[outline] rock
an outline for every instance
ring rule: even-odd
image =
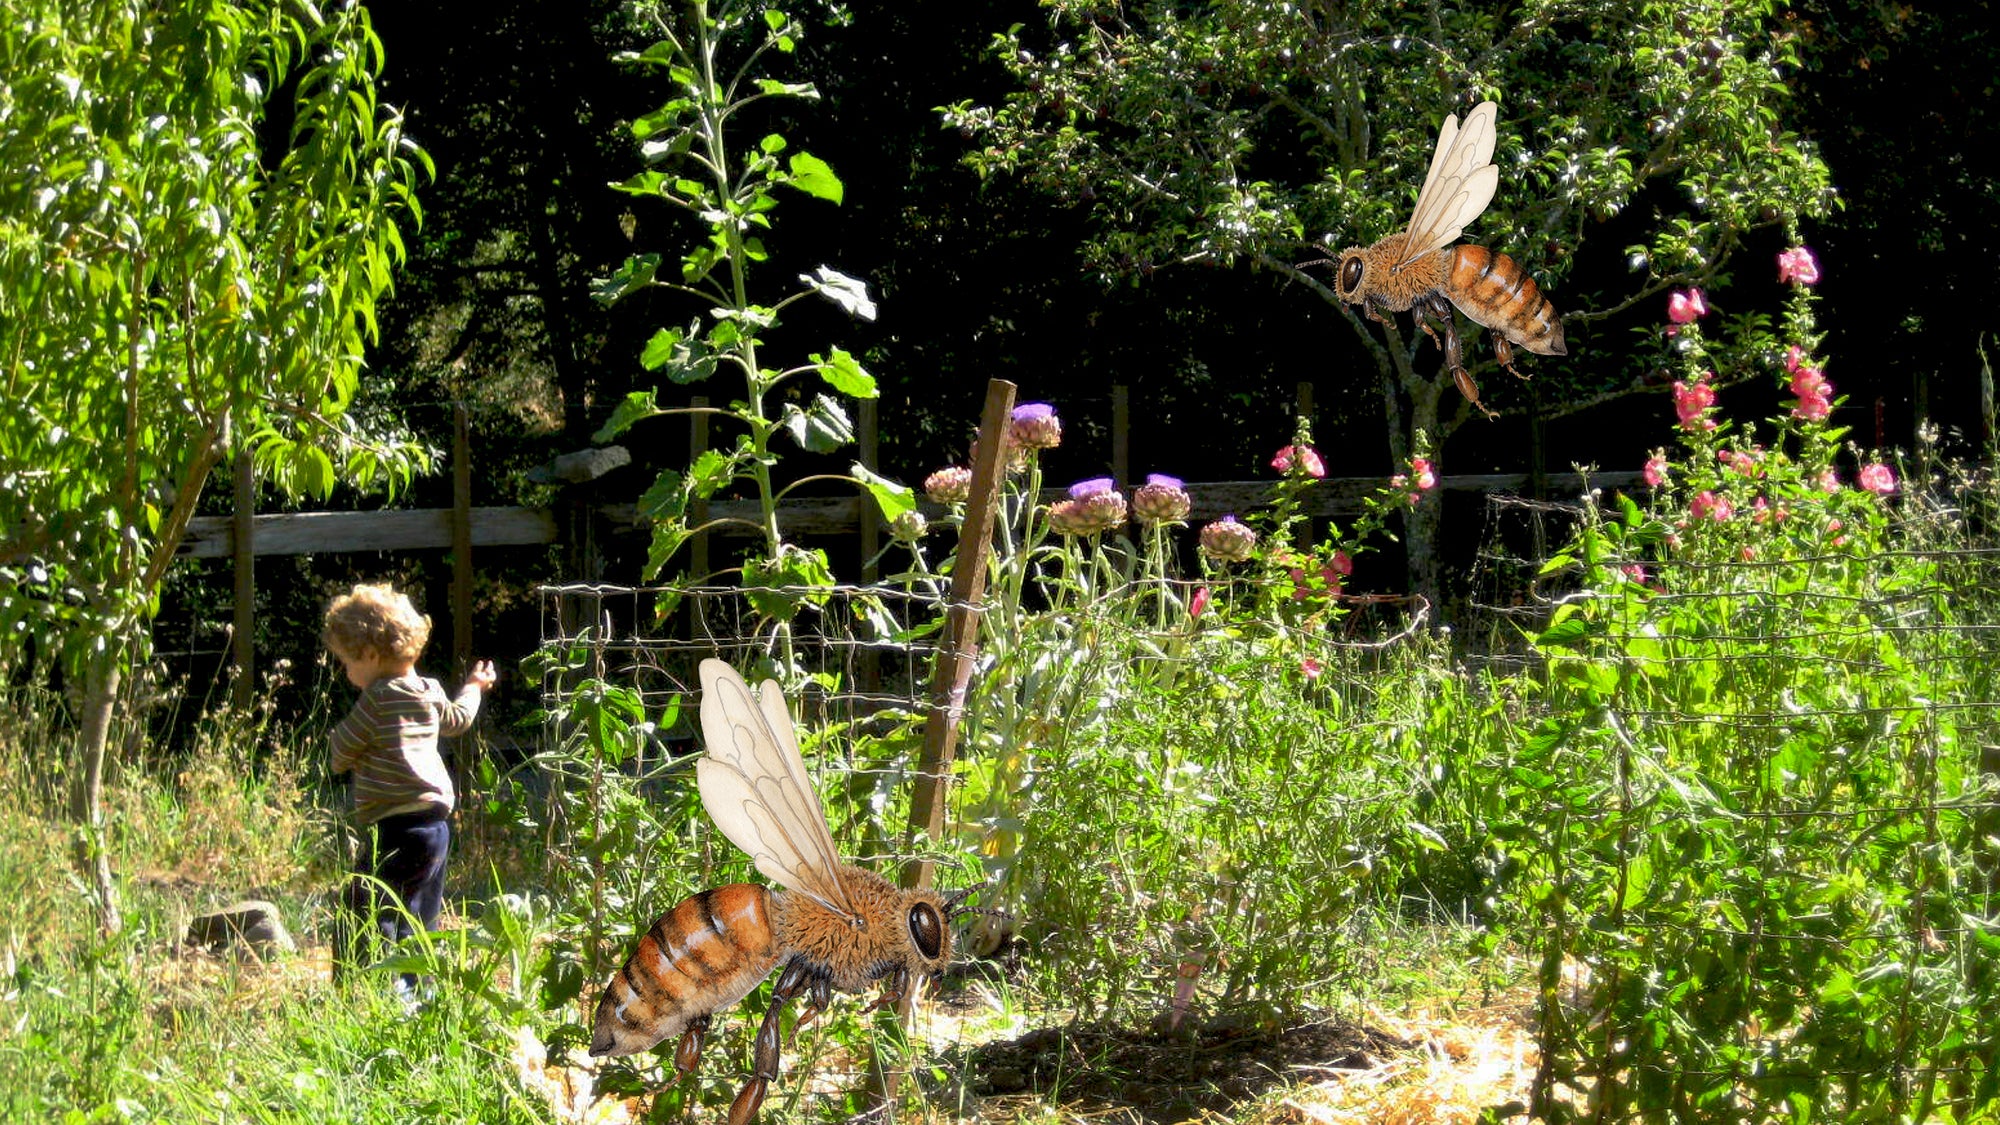
[[[631,462],[631,455],[624,446],[613,445],[584,449],[557,456],[551,462],[528,470],[526,477],[535,483],[552,484],[556,483],[579,484],[594,480],[613,470]]]
[[[217,955],[234,946],[239,952],[246,950],[266,960],[280,953],[288,954],[296,952],[296,944],[283,923],[278,906],[262,900],[244,900],[218,910],[196,916],[190,922],[185,939],[187,944],[200,946]]]

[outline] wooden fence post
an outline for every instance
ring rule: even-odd
[[[248,712],[254,703],[255,632],[254,521],[256,501],[254,452],[245,440],[235,451],[232,524],[233,592],[232,649],[235,677],[232,687],[232,705],[241,712]]]
[[[1111,387],[1112,416],[1111,429],[1111,456],[1113,481],[1119,489],[1127,488],[1132,482],[1130,455],[1130,417],[1129,386],[1117,383]]]
[[[860,501],[859,530],[863,584],[872,586],[878,580],[880,567],[875,558],[881,549],[881,526],[878,509],[872,498],[864,496]],[[879,472],[879,399],[861,401],[859,425],[859,458],[862,465],[872,472]],[[880,690],[880,652],[873,645],[863,644],[854,655],[853,675],[856,689],[871,695]]]
[[[709,405],[707,396],[697,395],[691,397],[690,404],[696,411],[690,415],[690,437],[689,464],[693,464],[709,447],[710,435],[709,416],[704,409]],[[689,575],[693,584],[705,583],[709,576],[709,537],[706,531],[694,533],[689,542]],[[698,527],[707,522],[710,513],[707,500],[696,499],[689,506],[689,519],[692,526]]]
[[[472,649],[472,610],[471,477],[468,409],[463,402],[454,403],[454,441],[452,454],[454,479],[452,521],[452,570],[451,591],[453,638],[452,646],[454,682],[462,680],[470,669]]]
[[[864,585],[872,585],[878,576],[879,567],[875,557],[881,548],[880,534],[881,526],[878,509],[871,498],[863,497],[858,517],[861,556],[863,561],[862,578]],[[858,442],[859,462],[871,472],[879,472],[879,452],[878,429],[879,421],[878,400],[870,399],[860,402]]]

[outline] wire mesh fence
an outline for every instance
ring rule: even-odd
[[[1331,572],[1270,565],[1254,575],[1145,580],[1106,561],[1103,545],[1077,546],[1037,601],[997,584],[967,715],[955,839],[928,843],[976,855],[1079,1005],[1164,1004],[1188,965],[1208,966],[1206,1001],[1288,1004],[1313,991],[1363,990],[1385,962],[1384,921],[1421,897],[1495,941],[1527,951],[1540,979],[1538,1113],[1751,1120],[1800,1111],[1853,1119],[1879,1108],[1917,1119],[1947,1103],[1960,1118],[1996,1102],[1989,1013],[2000,999],[2000,803],[2000,559],[1979,509],[1912,495],[1875,531],[1742,521],[1743,543],[1704,527],[1661,528],[1686,543],[1616,537],[1596,503],[1491,498],[1465,610],[1446,640],[1410,599],[1357,597]],[[944,603],[934,596],[881,587],[779,592],[798,613],[785,631],[740,588],[545,587],[544,646],[582,654],[543,685],[553,715],[586,678],[629,684],[653,715],[689,700],[699,659],[717,655],[751,674],[783,667],[841,847],[863,863],[911,859],[893,815],[910,778]],[[663,761],[693,751],[692,709],[684,704],[653,744]]]

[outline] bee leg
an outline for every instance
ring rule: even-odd
[[[1437,311],[1429,299],[1420,299],[1412,304],[1411,308],[1414,324],[1428,336],[1434,345],[1445,347],[1446,343],[1431,326],[1430,321],[1431,317],[1437,316]],[[1456,339],[1450,316],[1446,314],[1442,319],[1446,334],[1446,339]]]
[[[832,996],[831,979],[824,977],[814,977],[811,982],[806,1001],[801,1010],[800,1016],[794,1027],[794,1038],[810,1022],[817,1017],[831,1004]]]
[[[911,978],[908,969],[900,967],[891,972],[885,979],[881,995],[863,1010],[863,1014],[898,1004],[909,991]]]
[[[1445,349],[1448,368],[1457,387],[1469,403],[1489,418],[1497,417],[1496,413],[1485,406],[1480,398],[1477,386],[1463,363],[1462,345],[1448,306],[1441,298],[1433,298],[1436,302],[1432,310],[1442,315],[1445,333]]]
[[[742,1088],[733,1102],[728,1117],[728,1125],[750,1125],[763,1101],[770,1082],[779,1076],[783,1012],[791,1000],[809,987],[813,980],[804,964],[796,958],[788,962],[774,989],[771,1002],[755,1038],[753,1076]]]
[[[706,1014],[691,1019],[678,1041],[674,1056],[675,1080],[677,1085],[698,1070],[699,1059],[710,1024],[710,1015]]]
[[[1526,377],[1513,367],[1511,345],[1505,336],[1497,331],[1493,331],[1491,335],[1494,346],[1496,358],[1501,366],[1517,378],[1525,379]]]

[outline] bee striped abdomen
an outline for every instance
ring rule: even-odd
[[[735,1003],[759,984],[772,970],[778,958],[770,920],[770,891],[755,884],[731,884],[689,896],[655,921],[611,982],[597,1008],[592,1055],[624,1055],[642,1051],[683,1030],[694,1019]]]
[[[1511,258],[1478,245],[1462,244],[1452,247],[1445,292],[1455,306],[1470,319],[1505,336],[1510,342],[1540,354],[1567,354],[1562,325],[1552,305],[1540,293],[1534,279]]]

